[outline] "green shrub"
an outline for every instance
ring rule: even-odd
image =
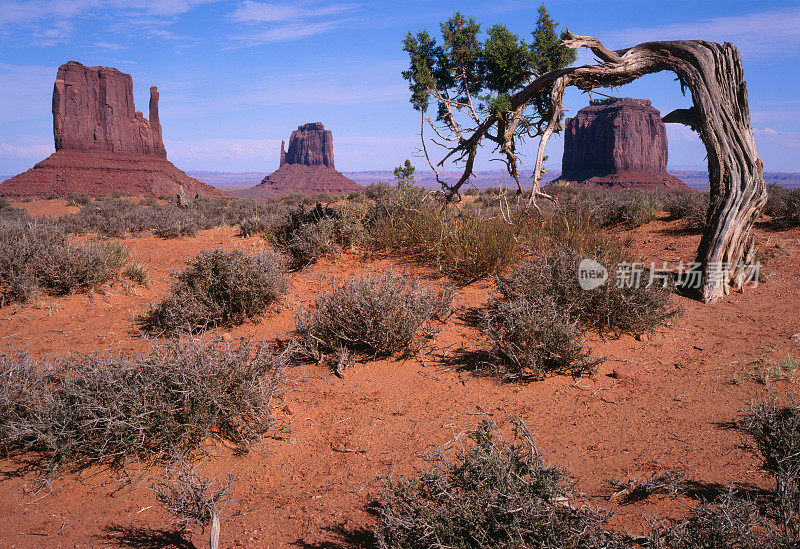
[[[166,332],[185,331],[193,332],[211,326],[236,325],[261,315],[287,291],[288,283],[282,257],[272,252],[251,256],[239,250],[226,251],[215,250],[201,252],[195,259],[189,262],[187,268],[175,275],[176,279],[167,298],[151,310],[143,320],[145,329],[152,331]]]
[[[375,532],[379,547],[387,549],[434,547],[463,548],[509,548],[526,547],[571,548],[618,548],[627,547],[619,537],[601,527],[605,516],[588,508],[570,504],[572,492],[566,469],[546,465],[536,450],[531,434],[521,423],[517,423],[517,435],[512,443],[506,443],[496,432],[496,425],[490,420],[484,420],[471,435],[473,445],[459,450],[436,449],[429,455],[430,468],[413,477],[394,479],[388,478],[380,499],[379,522]]]
[[[342,347],[366,355],[385,356],[404,351],[414,346],[422,330],[428,331],[436,318],[440,318],[449,311],[453,297],[452,288],[430,289],[416,281],[390,271],[384,274],[370,274],[335,285],[320,295],[314,309],[300,312],[296,319],[297,330],[301,338],[301,345],[306,355],[319,360],[323,354],[337,352]]]
[[[217,437],[246,449],[270,429],[276,428],[270,404],[280,386],[288,351],[279,354],[244,340],[236,349],[218,339],[206,340],[176,340],[154,344],[148,354],[106,355],[77,355],[52,362],[35,362],[23,356],[5,353],[0,354],[0,454],[7,457],[35,452],[39,466],[51,470],[60,467],[76,469],[101,463],[120,467],[131,461],[170,460],[194,451],[209,437]]]

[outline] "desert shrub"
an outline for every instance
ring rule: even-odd
[[[379,547],[388,549],[430,547],[471,548],[497,547],[620,548],[627,547],[620,538],[602,527],[604,515],[588,508],[569,504],[572,493],[566,470],[545,464],[535,448],[531,433],[519,422],[515,440],[508,444],[496,433],[496,425],[490,420],[484,420],[470,435],[472,445],[456,450],[435,449],[428,457],[430,467],[416,476],[396,479],[388,478],[380,498],[379,522],[375,532]]]
[[[706,221],[706,216],[709,206],[709,192],[681,191],[675,191],[664,196],[664,209],[669,213],[670,219],[674,220],[679,219],[684,219],[688,221],[688,229],[694,231],[700,231],[705,227]]]
[[[273,218],[267,239],[275,248],[288,256],[290,269],[299,269],[317,261],[321,257],[334,254],[342,247],[351,247],[364,239],[364,216],[357,208],[323,207],[318,202],[316,207],[307,210],[302,206],[281,217]]]
[[[560,310],[567,311],[580,327],[593,329],[601,333],[642,333],[662,324],[678,312],[670,303],[671,283],[665,288],[662,280],[654,279],[654,283],[650,286],[647,272],[642,273],[638,284],[632,279],[630,284],[616,284],[613,278],[626,258],[622,247],[580,252],[566,246],[561,246],[543,259],[534,258],[524,262],[511,274],[498,280],[497,288],[504,301],[522,298],[551,299]],[[608,282],[596,288],[585,290],[580,287],[578,279],[579,266],[583,259],[590,259],[605,267],[609,274]]]
[[[270,403],[281,386],[281,373],[289,351],[277,354],[262,346],[243,341],[236,348],[217,339],[203,340],[175,340],[154,344],[147,354],[105,355],[76,355],[49,363],[32,361],[24,356],[0,353],[0,454],[11,456],[32,452],[37,455],[39,465],[50,470],[60,467],[76,469],[100,463],[121,467],[132,460],[151,461],[166,460],[195,451],[205,439],[214,436],[247,449],[267,431],[276,427]]]
[[[790,190],[783,186],[777,183],[770,183],[766,185],[767,193],[767,201],[762,211],[763,214],[779,218],[785,216],[787,213],[787,201],[789,198]]]
[[[449,311],[453,297],[452,288],[434,289],[423,286],[420,282],[389,271],[383,274],[368,274],[331,287],[320,295],[314,309],[300,312],[296,319],[297,331],[300,336],[302,349],[306,355],[318,359],[325,353],[338,352],[340,347],[371,356],[386,356],[409,349],[417,342],[421,331],[428,331],[436,318],[440,318]]]
[[[789,222],[794,225],[800,224],[800,189],[794,189],[790,191],[787,199],[786,216]]]
[[[602,226],[621,224],[631,228],[638,228],[655,219],[655,213],[662,205],[655,193],[644,190],[616,190],[612,191],[584,191],[583,200],[597,200],[599,204],[598,219]]]
[[[775,479],[776,487],[775,492],[781,524],[786,535],[796,539],[800,534],[800,408],[794,402],[782,407],[773,402],[765,402],[754,403],[740,422],[740,428],[754,440],[749,448],[762,460],[762,468]]]
[[[667,526],[662,523],[653,523],[653,530],[645,546],[661,549],[721,549],[725,548],[742,549],[775,549],[793,546],[780,539],[772,530],[761,514],[756,503],[736,494],[731,489],[713,502],[702,502],[693,510],[687,519],[672,526]]]
[[[156,205],[145,209],[143,207],[139,212],[144,218],[137,224],[137,228],[147,228],[152,230],[153,234],[162,238],[177,238],[183,236],[193,236],[201,229],[211,228],[211,224],[203,217],[199,215],[196,211],[188,210],[173,205]]]
[[[58,295],[95,288],[118,274],[126,264],[128,252],[124,246],[116,242],[105,243],[95,242],[76,243],[71,241],[58,226],[49,224],[18,222],[0,222],[0,287],[4,301],[28,301],[40,292],[46,292]]]
[[[272,229],[275,223],[275,219],[255,215],[244,219],[238,224],[240,231],[239,236],[246,237],[268,234]]]
[[[523,297],[506,301],[495,301],[484,311],[481,328],[493,344],[490,353],[492,360],[487,364],[494,375],[505,381],[516,381],[529,378],[540,379],[547,373],[569,373],[576,377],[592,370],[599,361],[591,359],[581,343],[581,334],[576,321],[570,316],[569,312],[545,296]]]
[[[217,547],[220,533],[220,523],[225,509],[232,495],[233,485],[236,479],[235,469],[223,481],[200,474],[197,464],[193,466],[184,459],[170,465],[160,479],[152,481],[150,487],[162,507],[176,518],[178,525],[182,530],[192,524],[199,525],[203,531],[208,524],[212,524],[211,547]]]
[[[520,225],[505,221],[499,213],[477,208],[460,208],[448,204],[412,184],[394,187],[386,185],[375,185],[368,188],[366,192],[375,202],[373,217],[370,227],[371,243],[375,249],[398,251],[413,255],[424,262],[434,266],[439,274],[450,276],[460,282],[467,283],[492,274],[498,274],[519,257],[519,241]]]
[[[181,331],[196,331],[211,326],[240,324],[262,314],[288,290],[288,284],[283,259],[277,254],[270,252],[257,255],[248,255],[239,250],[226,251],[217,249],[202,252],[182,271],[175,275],[176,281],[172,286],[169,296],[151,310],[143,319],[144,328],[150,331],[170,332]]]
[[[75,193],[67,196],[68,205],[73,206],[83,206],[89,203],[92,199],[86,194],[79,193]]]

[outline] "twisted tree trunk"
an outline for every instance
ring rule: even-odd
[[[593,51],[602,63],[558,70],[538,77],[511,98],[512,111],[517,111],[539,93],[550,93],[551,119],[541,138],[537,156],[533,193],[539,192],[545,145],[553,131],[560,129],[563,93],[568,85],[587,91],[600,87],[614,87],[626,84],[642,76],[663,71],[671,71],[677,75],[682,91],[689,90],[693,101],[692,108],[676,110],[664,117],[664,121],[686,124],[698,133],[707,150],[711,201],[692,276],[688,276],[684,290],[707,302],[713,302],[729,292],[732,287],[739,287],[754,275],[755,268],[752,262],[755,251],[751,231],[754,222],[766,202],[766,190],[763,178],[763,165],[757,156],[740,54],[735,46],[696,40],[651,42],[616,51],[609,50],[593,36],[578,36],[568,32],[564,44],[573,48],[586,47]],[[485,120],[468,139],[463,140],[445,159],[454,154],[473,155],[484,135],[498,120],[492,115]],[[449,190],[452,195],[468,177],[465,170],[465,176]]]

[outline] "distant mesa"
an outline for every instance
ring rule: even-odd
[[[349,179],[336,170],[334,165],[333,142],[332,132],[325,129],[322,122],[303,124],[292,132],[287,150],[282,140],[280,156],[280,166],[276,171],[266,176],[259,185],[238,193],[243,196],[258,198],[274,197],[294,193],[310,194],[323,193],[343,193],[361,190],[362,186]]]
[[[27,171],[0,184],[0,195],[22,197],[73,194],[106,195],[116,193],[144,196],[176,195],[182,185],[188,195],[226,196],[223,192],[188,176],[167,160],[159,117],[159,94],[156,86],[150,87],[149,120],[134,108],[132,76],[108,67],[87,67],[76,61],[71,61],[59,67],[53,90],[53,127],[56,152]]]
[[[688,188],[685,183],[667,172],[668,147],[665,125],[658,110],[651,106],[650,101],[630,98],[591,99],[589,106],[580,110],[574,118],[567,119],[566,126],[561,179],[576,186],[591,187]]]

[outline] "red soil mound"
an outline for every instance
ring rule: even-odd
[[[250,189],[238,192],[237,195],[255,198],[262,198],[278,196],[293,193],[311,194],[322,193],[343,193],[361,190],[363,187],[349,179],[336,170],[324,165],[283,164],[279,169],[264,178],[260,184]]]
[[[84,193],[90,195],[106,195],[118,193],[140,196],[173,196],[182,185],[188,196],[200,195],[224,197],[225,193],[188,176],[165,158],[152,155],[128,154],[109,152],[68,150],[64,149],[56,152],[26,171],[0,184],[0,195],[18,197],[58,195],[65,196],[74,193]]]

